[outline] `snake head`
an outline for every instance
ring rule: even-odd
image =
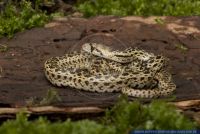
[[[96,43],[86,43],[82,45],[82,50],[91,54],[93,54],[97,56],[104,57],[105,55],[109,55],[110,49],[110,48],[104,45]]]

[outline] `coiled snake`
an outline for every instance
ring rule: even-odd
[[[115,92],[113,91],[121,92],[130,96],[144,98],[150,98],[169,95],[176,89],[176,85],[172,82],[172,78],[170,72],[169,74],[166,68],[167,64],[167,59],[163,56],[159,55],[155,55],[142,50],[136,49],[127,49],[123,51],[113,51],[108,47],[101,44],[91,43],[85,43],[82,47],[82,52],[76,52],[65,54],[64,56],[60,56],[51,58],[46,61],[44,66],[45,74],[47,78],[53,85],[60,86],[69,86],[78,89],[95,92]]]

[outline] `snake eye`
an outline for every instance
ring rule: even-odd
[[[101,48],[98,47],[97,44],[91,44],[91,52],[96,55],[103,55]]]

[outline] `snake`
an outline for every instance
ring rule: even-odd
[[[161,55],[155,55],[139,49],[135,48],[129,48],[123,51],[113,50],[109,47],[103,44],[93,43],[86,43],[82,45],[81,52],[74,52],[68,53],[62,56],[58,56],[47,59],[44,64],[44,70],[46,78],[54,85],[60,87],[65,87],[69,86],[78,90],[81,90],[93,92],[120,92],[129,96],[141,98],[155,98],[172,94],[175,91],[176,87],[175,83],[173,82],[172,75],[167,71],[168,59]]]

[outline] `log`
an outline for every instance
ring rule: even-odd
[[[4,38],[0,39],[0,46],[7,46],[6,51],[0,51],[0,110],[3,115],[7,112],[11,114],[18,112],[21,108],[25,108],[27,112],[36,113],[38,109],[45,113],[52,112],[56,113],[63,112],[72,112],[76,113],[78,112],[77,108],[81,107],[80,111],[85,112],[98,112],[115,104],[120,94],[121,93],[99,93],[83,91],[68,87],[59,88],[54,86],[47,81],[44,75],[44,62],[51,57],[64,55],[66,53],[70,51],[80,51],[81,46],[83,43],[90,42],[102,43],[110,46],[116,49],[122,50],[128,47],[137,47],[156,54],[162,54],[170,59],[169,65],[172,66],[170,70],[173,75],[174,82],[176,83],[177,87],[175,94],[176,98],[173,102],[192,100],[198,100],[200,96],[200,35],[199,25],[200,17],[146,17],[148,18],[130,16],[121,18],[112,16],[101,16],[88,19],[80,18],[63,18],[55,19],[44,27],[39,28],[35,28],[18,33],[11,39]],[[27,102],[33,99],[39,102],[44,98],[50,89],[56,90],[58,95],[61,99],[61,101],[55,101],[47,107],[31,107]],[[177,107],[185,108],[187,109],[188,102],[176,103]],[[164,23],[160,24],[155,21],[157,18],[162,19]],[[138,98],[130,98],[135,100]]]

